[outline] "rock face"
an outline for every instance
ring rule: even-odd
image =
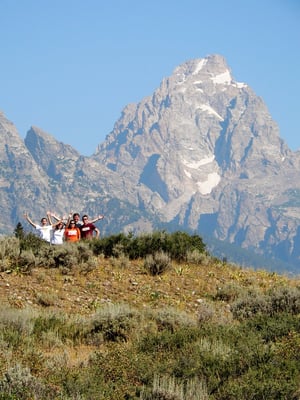
[[[6,233],[11,232],[13,222],[22,215],[24,210],[28,207],[32,208],[32,204],[35,204],[38,213],[42,216],[49,203],[48,182],[48,177],[34,160],[19,135],[13,124],[6,119],[3,113],[0,113],[0,161],[1,165],[0,174],[0,183],[1,197],[0,201],[1,217],[1,232]]]
[[[237,245],[269,257],[277,257],[294,265],[298,264],[300,235],[299,225],[300,187],[298,180],[300,169],[300,154],[290,150],[280,137],[278,127],[271,117],[264,102],[255,94],[247,84],[235,81],[223,57],[214,55],[203,59],[191,60],[177,67],[172,75],[164,80],[152,96],[144,98],[139,104],[129,104],[123,111],[113,130],[92,157],[83,157],[69,146],[58,142],[55,138],[35,127],[29,129],[24,144],[13,126],[1,113],[0,118],[1,173],[1,194],[0,207],[7,210],[6,219],[2,220],[0,226],[2,232],[12,228],[20,216],[21,208],[26,207],[41,217],[48,207],[64,214],[70,210],[85,211],[91,215],[104,212],[107,217],[102,225],[104,233],[113,233],[121,230],[139,232],[166,226],[179,229],[186,229]]]
[[[265,105],[246,84],[234,80],[224,58],[216,55],[202,59],[190,61],[176,68],[172,76],[164,80],[157,91],[137,105],[128,106],[112,132],[99,147],[95,157],[98,161],[127,179],[137,189],[141,206],[155,213],[162,221],[175,222],[182,227],[199,231],[247,248],[253,248],[262,253],[271,254],[277,251],[284,239],[291,251],[299,222],[297,195],[300,188],[296,178],[299,174],[299,155],[292,153],[279,136],[278,127],[272,119]]]

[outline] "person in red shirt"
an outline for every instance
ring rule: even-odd
[[[71,220],[65,229],[64,235],[67,242],[76,242],[81,239],[81,234],[80,229],[76,227],[75,222],[74,220]]]
[[[82,220],[83,223],[80,228],[81,238],[84,239],[91,239],[94,237],[99,238],[100,231],[99,230],[95,225],[88,220],[88,216],[87,215],[83,215]]]
[[[76,227],[80,228],[83,223],[84,222],[80,221],[80,214],[78,213],[74,213],[73,215],[73,219],[75,222]],[[104,215],[99,215],[88,222],[93,224],[98,221],[103,219],[104,217]],[[71,213],[70,215],[70,219],[72,217]]]

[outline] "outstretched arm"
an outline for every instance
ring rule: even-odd
[[[36,228],[36,224],[31,220],[27,212],[24,212],[24,217],[27,221],[28,222],[35,228]]]
[[[89,222],[94,223],[98,221],[103,219],[104,217],[104,215],[100,215],[96,217]]]

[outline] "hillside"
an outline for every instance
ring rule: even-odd
[[[87,262],[70,268],[40,266],[32,268],[3,267],[3,256],[0,277],[0,373],[0,399],[53,399],[161,399],[184,400],[207,399],[299,399],[300,359],[300,280],[262,270],[256,271],[223,262],[204,254],[196,262],[191,259],[182,262],[172,261],[169,269],[158,275],[151,275],[145,267],[145,259],[131,260],[122,253],[110,257],[98,256],[93,258],[93,264]]]
[[[138,308],[149,307],[154,308],[175,307],[197,316],[203,302],[208,301],[220,292],[231,285],[245,290],[250,288],[261,291],[263,293],[272,288],[280,286],[299,286],[300,279],[290,279],[284,276],[263,270],[259,271],[242,268],[237,265],[220,262],[209,262],[202,265],[187,263],[174,263],[171,270],[162,275],[154,276],[148,275],[143,266],[143,260],[137,261],[115,259],[101,259],[97,268],[89,272],[83,272],[78,269],[67,275],[62,274],[61,269],[45,268],[34,268],[29,275],[14,271],[1,272],[0,295],[1,304],[7,303],[13,307],[21,309],[29,306],[38,309],[46,309],[50,311],[60,311],[76,314],[88,314],[93,312],[104,303],[125,303]],[[231,318],[227,302],[221,302],[217,307],[224,318]]]
[[[148,275],[143,266],[143,260],[136,261],[103,258],[94,270],[87,272],[82,272],[79,268],[66,275],[59,269],[39,268],[33,269],[29,275],[10,271],[2,272],[0,276],[0,298],[1,304],[7,303],[13,307],[21,309],[29,306],[38,309],[56,310],[68,313],[76,313],[85,315],[93,312],[104,303],[126,303],[137,308],[150,307],[156,309],[167,307],[174,307],[192,314],[196,316],[203,302],[208,301],[220,292],[231,286],[238,287],[242,289],[257,289],[263,293],[272,288],[280,286],[290,286],[297,287],[300,283],[299,279],[290,279],[284,276],[262,270],[258,271],[242,268],[236,265],[219,262],[207,262],[203,265],[188,263],[173,263],[173,268],[162,275],[154,276]],[[221,301],[214,304],[224,318],[230,318],[228,303]]]

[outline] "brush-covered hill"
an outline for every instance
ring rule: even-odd
[[[0,240],[0,399],[121,399],[187,399],[300,399],[300,280],[262,270],[255,271],[221,261],[209,255],[200,238],[157,233],[140,238],[121,235],[75,245],[51,247],[42,245],[31,236],[27,240],[11,237]],[[168,253],[158,247],[162,242],[172,250]],[[16,259],[17,246],[24,246]],[[187,251],[183,244],[185,239],[191,247]],[[140,253],[132,254],[132,243]]]

